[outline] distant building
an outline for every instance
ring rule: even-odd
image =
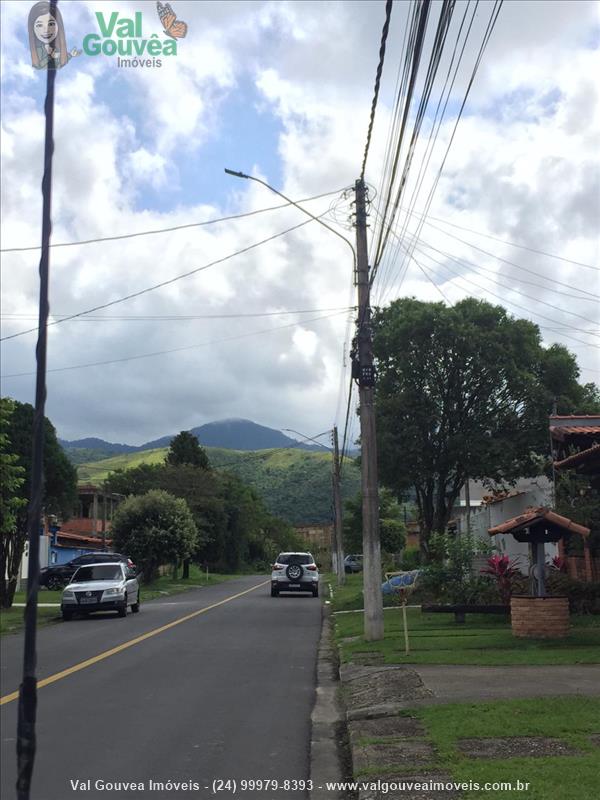
[[[123,495],[107,492],[92,484],[85,484],[78,487],[78,503],[71,518],[65,522],[50,521],[47,527],[47,534],[50,538],[49,563],[64,563],[89,550],[109,550],[113,547],[110,534],[114,512],[119,502],[123,499]]]
[[[323,569],[329,569],[331,565],[332,552],[333,524],[309,524],[307,525],[297,525],[294,529],[302,538],[305,542],[308,551],[311,552],[316,562],[321,564]]]

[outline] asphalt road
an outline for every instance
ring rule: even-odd
[[[270,787],[265,791],[242,791],[242,779],[307,780],[309,771],[310,714],[314,703],[316,655],[320,629],[320,601],[308,595],[271,596],[264,576],[252,576],[145,604],[138,615],[97,615],[40,629],[38,636],[38,679],[47,678],[202,609],[206,611],[61,677],[39,689],[37,727],[38,743],[31,797],[35,800],[69,800],[76,797],[101,798],[191,798],[198,800],[216,796],[254,800],[304,800],[306,792]],[[17,701],[8,701],[1,707],[1,798],[15,798]],[[19,688],[23,636],[15,635],[2,639],[1,694],[4,698]],[[144,789],[95,788],[95,781],[143,783]],[[214,780],[236,781],[236,792],[224,789],[214,794]],[[174,790],[168,782],[190,782],[189,789]],[[73,788],[77,781],[91,781],[89,789]],[[227,599],[254,587],[259,587],[233,599]],[[160,784],[151,791],[150,781]]]

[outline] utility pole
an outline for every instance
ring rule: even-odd
[[[363,539],[364,623],[364,634],[367,641],[382,640],[384,633],[383,606],[381,584],[382,580],[380,543],[376,432],[374,401],[374,388],[375,378],[372,345],[369,273],[367,240],[366,187],[363,179],[358,179],[355,184],[356,220],[358,308],[357,348],[358,363],[353,362],[353,370],[359,386],[361,441],[361,471]]]
[[[334,506],[334,540],[335,556],[334,560],[338,586],[344,585],[345,581],[344,550],[343,545],[343,523],[342,510],[339,451],[338,435],[337,426],[333,427],[333,484]]]

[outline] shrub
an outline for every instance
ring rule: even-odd
[[[176,564],[180,560],[188,558],[193,551],[197,538],[197,530],[191,513],[185,500],[173,496],[161,490],[152,490],[143,495],[130,497],[122,503],[116,511],[112,526],[112,537],[116,551],[129,555],[141,569],[146,582],[152,581],[157,574],[159,566],[166,564]]]
[[[473,575],[473,563],[475,556],[483,552],[489,552],[489,547],[471,535],[434,534],[430,540],[430,548],[431,562],[424,568],[423,581],[426,589],[430,590],[439,602],[461,605],[479,603],[482,597],[489,593],[489,582],[480,576]]]
[[[511,559],[506,555],[492,555],[487,562],[487,567],[481,570],[482,575],[489,575],[495,580],[500,597],[503,604],[508,605],[513,591],[513,585],[516,579],[520,574],[516,561]]]

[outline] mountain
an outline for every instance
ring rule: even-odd
[[[317,450],[325,451],[317,445],[312,445],[305,442],[300,444],[280,431],[243,419],[228,419],[206,424],[191,430],[203,446],[242,450],[264,450],[268,449],[292,447],[304,450]]]
[[[63,448],[70,448],[96,450],[109,451],[116,453],[124,453],[133,452],[140,448],[135,446],[108,442],[102,439],[94,437],[70,441],[61,439],[58,440]]]
[[[223,448],[244,451],[291,447],[311,451],[325,451],[316,444],[300,443],[279,431],[245,419],[225,419],[193,428],[191,432],[196,436],[202,446]],[[93,437],[73,441],[59,440],[72,462],[76,464],[100,460],[116,455],[151,450],[168,447],[176,434],[172,434],[147,442],[140,446],[112,443]]]
[[[262,496],[269,511],[273,514],[293,524],[310,524],[327,523],[331,521],[331,456],[325,452],[308,452],[295,448],[249,451],[207,447],[207,453],[213,469],[233,472]],[[163,462],[168,448],[160,448],[118,455],[106,460],[80,465],[78,471],[80,482],[101,483],[113,470],[133,468],[143,463],[157,464]],[[344,500],[356,495],[360,488],[360,468],[350,458],[344,462],[342,481],[342,495]]]

